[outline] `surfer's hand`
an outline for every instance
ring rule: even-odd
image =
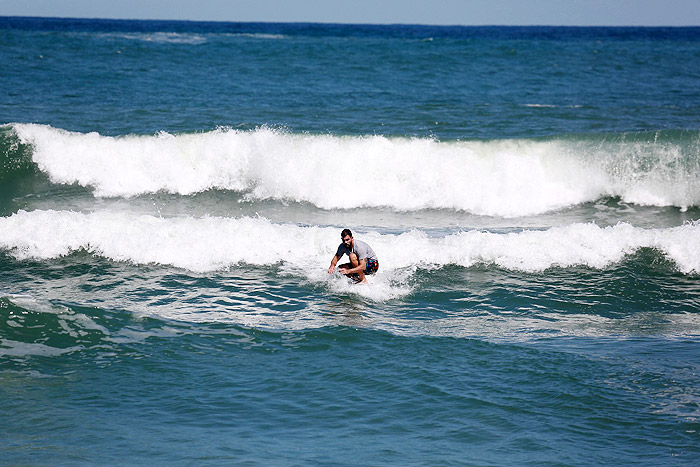
[[[335,266],[330,266],[328,270],[328,274],[334,274],[335,270]]]

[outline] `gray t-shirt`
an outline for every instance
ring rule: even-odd
[[[345,243],[340,244],[337,251],[336,256],[341,257],[345,254],[349,255],[353,252],[358,256],[358,260],[367,259],[377,260],[376,255],[370,246],[366,243],[362,241],[354,239],[354,245],[352,251],[346,247]]]

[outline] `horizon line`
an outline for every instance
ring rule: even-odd
[[[407,23],[397,22],[391,23],[379,22],[373,23],[357,22],[315,21],[264,21],[246,20],[242,21],[230,20],[180,19],[134,18],[92,17],[58,16],[0,15],[0,18],[59,20],[115,21],[171,22],[206,23],[231,24],[278,24],[319,25],[366,26],[407,26],[430,27],[518,27],[525,28],[529,27],[576,28],[690,28],[700,28],[700,25],[616,25],[612,24],[600,25],[540,24],[497,24],[493,23],[475,24],[441,24],[419,23]]]

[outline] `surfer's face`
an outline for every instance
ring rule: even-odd
[[[349,236],[346,235],[346,236],[342,238],[343,243],[349,248],[351,249],[353,245],[353,237]]]

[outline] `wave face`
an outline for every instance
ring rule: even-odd
[[[96,133],[76,133],[41,125],[17,124],[12,126],[22,144],[32,146],[32,159],[54,182],[92,187],[96,197],[130,197],[162,191],[183,196],[209,190],[232,190],[257,201],[268,199],[310,203],[322,209],[384,207],[399,211],[446,209],[482,215],[513,217],[539,214],[607,197],[619,197],[625,202],[651,206],[675,206],[683,209],[700,204],[700,133],[681,133],[682,139],[665,134],[543,140],[443,141],[423,138],[353,137],[301,134],[266,128],[249,131],[227,129],[191,134],[160,133],[152,136],[102,136]]]
[[[10,182],[14,179],[20,178],[28,174],[34,174],[36,171],[36,166],[32,161],[32,148],[22,143],[10,127],[0,127],[0,181],[5,183]]]

